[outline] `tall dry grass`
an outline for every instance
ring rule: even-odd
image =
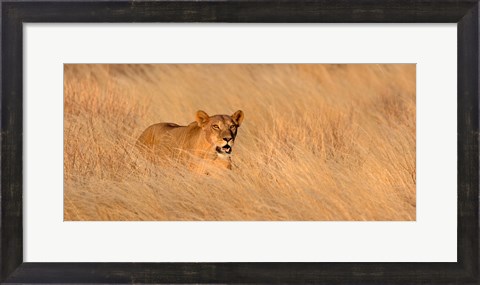
[[[69,220],[285,220],[416,220],[415,166],[415,65],[65,65],[64,94],[64,219]],[[200,108],[210,114],[230,114],[241,108],[245,113],[245,120],[239,131],[233,154],[234,170],[220,170],[214,175],[201,175],[175,164],[155,165],[144,159],[134,147],[136,139],[147,126],[159,122],[173,122],[186,125],[194,120],[194,114]]]

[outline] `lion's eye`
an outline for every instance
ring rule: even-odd
[[[218,130],[219,128],[219,126],[217,125],[212,125],[212,127],[213,129]]]
[[[236,128],[236,126],[235,125],[231,125],[230,128],[231,130],[235,130]]]

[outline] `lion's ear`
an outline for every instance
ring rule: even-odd
[[[209,115],[205,112],[201,110],[198,110],[196,114],[196,121],[200,127],[202,127],[207,123],[209,119]]]
[[[231,117],[236,123],[239,127],[240,126],[244,118],[244,114],[243,111],[239,110],[235,112]]]

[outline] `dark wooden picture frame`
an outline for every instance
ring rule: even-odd
[[[1,171],[0,282],[9,283],[326,283],[449,283],[476,284],[480,283],[478,238],[479,230],[479,115],[479,5],[477,0],[400,0],[396,1],[358,0],[239,1],[65,1],[1,1],[1,46]],[[75,22],[105,22],[118,23],[147,22],[194,22],[281,23],[457,23],[458,39],[458,129],[458,229],[457,262],[445,263],[240,263],[33,263],[23,262],[23,223],[22,219],[23,155],[23,38],[22,24],[32,22],[38,23]]]

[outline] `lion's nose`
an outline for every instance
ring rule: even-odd
[[[227,142],[227,143],[231,140],[233,139],[230,137],[224,137],[223,140]]]

